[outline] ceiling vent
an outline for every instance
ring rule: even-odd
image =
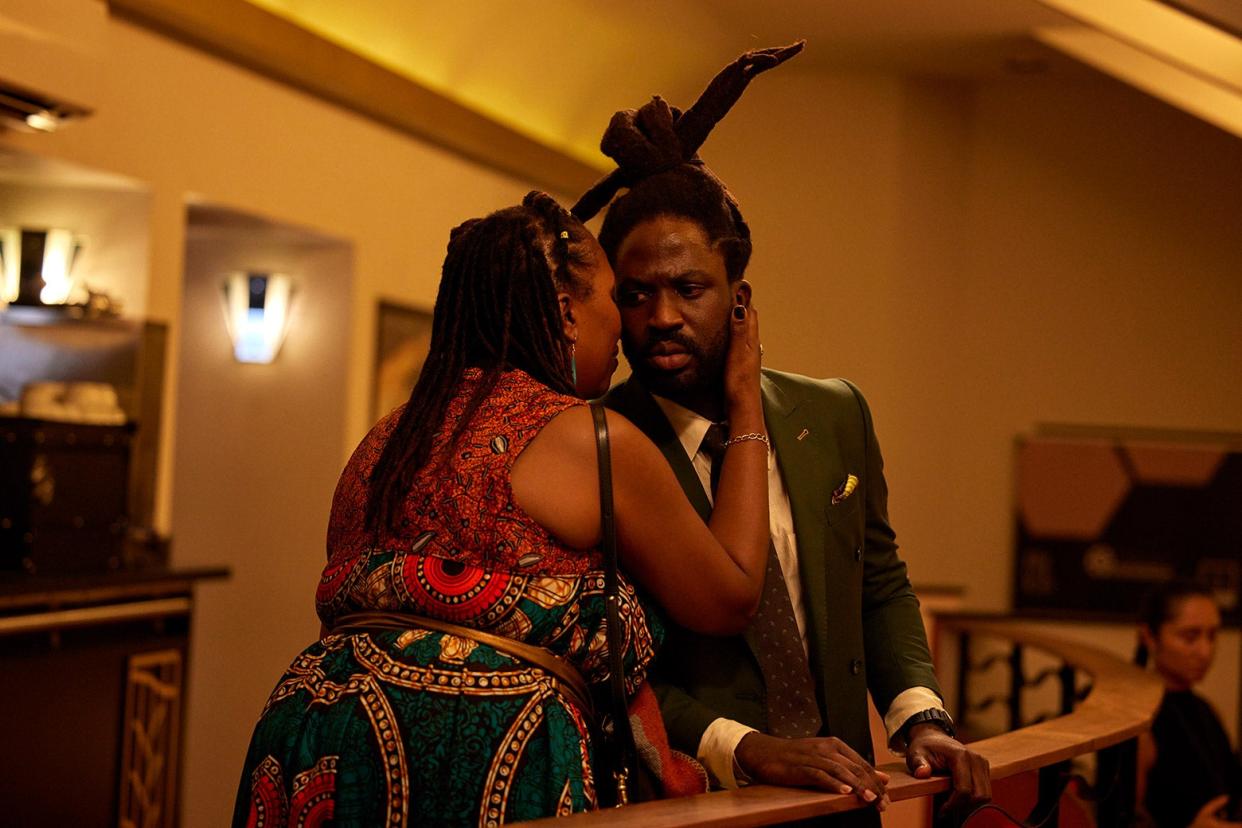
[[[51,131],[98,108],[106,74],[102,57],[105,53],[108,7],[107,3],[78,0],[0,0],[0,129],[17,129],[25,131]]]
[[[90,114],[90,110],[84,107],[58,101],[4,82],[0,80],[0,124],[7,128],[30,132],[54,132],[67,123]]]

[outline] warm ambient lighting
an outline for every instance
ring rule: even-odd
[[[1242,41],[1231,34],[1157,0],[1039,0],[1044,4],[1155,58],[1236,94],[1242,94]]]
[[[7,302],[22,305],[58,305],[67,303],[73,286],[72,269],[81,247],[80,241],[70,230],[58,229],[36,230],[21,228],[0,228],[0,298]]]
[[[1040,41],[1225,130],[1242,137],[1242,41],[1228,33],[1156,0],[1039,0],[1043,3],[1087,25],[1038,28],[1033,34]]]
[[[27,115],[24,120],[27,126],[37,131],[50,133],[56,131],[60,125],[61,121],[52,113],[47,110],[33,113]]]
[[[1042,27],[1033,33],[1036,39],[1205,121],[1242,138],[1242,96],[1223,86],[1214,83],[1103,33],[1079,26]]]
[[[268,273],[236,272],[227,277],[224,286],[225,310],[229,331],[234,347],[234,356],[239,362],[269,364],[276,358],[287,332],[292,294],[292,281],[284,274]]]

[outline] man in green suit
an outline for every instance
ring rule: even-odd
[[[751,287],[743,277],[751,252],[750,232],[732,195],[695,153],[754,77],[796,56],[805,44],[749,51],[723,69],[689,110],[682,113],[657,97],[639,109],[616,112],[600,145],[619,165],[580,198],[572,212],[585,221],[611,202],[598,239],[616,272],[623,345],[634,375],[607,394],[606,403],[639,426],[663,452],[687,495],[705,520],[711,511],[714,471],[731,442],[770,439],[768,497],[772,540],[764,591],[755,617],[744,636],[714,639],[671,627],[653,677],[672,746],[699,758],[720,787],[733,787],[751,781],[849,791],[883,808],[886,776],[874,769],[866,696],[870,690],[894,747],[904,750],[911,773],[922,778],[937,770],[952,773],[954,792],[949,807],[969,807],[991,796],[987,761],[957,742],[935,678],[919,610],[889,524],[883,464],[866,402],[853,384],[765,370],[762,382],[767,433],[730,434],[723,417],[722,376],[733,308],[750,305]],[[845,815],[850,824],[876,825],[876,808]]]
[[[656,686],[672,745],[701,759],[721,787],[754,781],[847,790],[883,805],[884,775],[874,770],[867,707],[867,690],[884,716],[892,745],[904,749],[911,772],[920,777],[942,769],[955,777],[954,806],[970,806],[991,795],[986,760],[958,743],[939,694],[919,610],[889,524],[883,464],[867,404],[857,388],[845,380],[820,380],[765,369],[762,382],[770,450],[769,495],[773,540],[768,582],[756,622],[766,631],[728,639],[701,636],[682,629],[671,630],[657,667]],[[637,183],[611,207],[599,238],[616,271],[625,352],[635,374],[608,393],[607,404],[633,421],[660,447],[700,515],[710,516],[712,453],[704,436],[724,413],[721,375],[733,305],[750,305],[751,286],[742,278],[750,251],[749,232],[732,197],[710,171],[700,165],[682,165]],[[779,602],[784,610],[786,634],[763,618]],[[764,655],[782,648],[795,656],[774,669]],[[799,681],[811,703],[799,712]],[[873,812],[856,815],[865,824],[875,819]]]

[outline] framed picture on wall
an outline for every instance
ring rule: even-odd
[[[1197,579],[1214,589],[1227,626],[1242,622],[1242,493],[1242,435],[1046,425],[1034,436],[1020,438],[1017,445],[1016,565],[1014,575],[1014,604],[1020,614],[1078,615],[1132,621],[1144,595],[1156,585],[1176,577]]]
[[[432,314],[425,310],[381,300],[377,310],[377,340],[373,379],[371,418],[376,421],[407,401],[428,353],[432,327]]]

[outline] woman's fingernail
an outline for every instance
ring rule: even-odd
[[[875,793],[869,789],[865,789],[863,793],[863,798],[869,802],[873,801],[877,798]]]
[[[740,305],[734,306],[733,312],[734,318],[740,321],[744,320],[746,316],[746,308]]]

